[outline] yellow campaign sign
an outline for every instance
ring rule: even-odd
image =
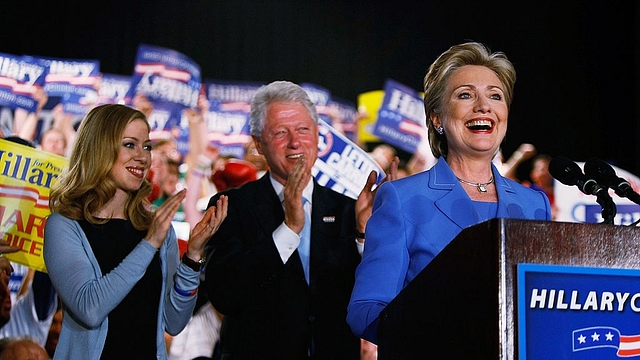
[[[14,246],[20,247],[19,252],[3,254],[9,260],[46,273],[46,268],[43,257],[44,229],[47,217],[50,213],[49,206],[49,196],[51,186],[59,176],[67,161],[65,157],[52,154],[6,140],[0,138],[0,231],[3,240]]]
[[[382,90],[375,90],[359,94],[357,102],[358,110],[360,112],[366,113],[368,115],[359,119],[358,126],[358,138],[361,143],[376,142],[380,139],[372,133],[378,116],[378,112],[383,102],[385,92]]]

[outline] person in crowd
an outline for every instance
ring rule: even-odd
[[[74,142],[76,135],[76,131],[74,127],[74,122],[77,118],[77,116],[64,111],[64,107],[62,103],[57,103],[51,111],[53,117],[53,121],[50,128],[45,131],[40,138],[40,146],[42,150],[54,153],[63,156],[68,156],[71,148],[71,144]]]
[[[50,358],[45,349],[36,341],[27,337],[18,337],[16,338],[6,338],[0,339],[0,360],[49,360]]]
[[[397,156],[397,152],[395,148],[387,143],[382,143],[375,146],[369,154],[373,159],[383,170],[383,171],[387,172],[393,159]]]
[[[35,111],[30,111],[19,107],[14,110],[14,114],[12,134],[11,134],[27,140],[33,144],[35,140],[38,122],[41,111],[48,101],[49,97],[42,87],[36,87],[32,96],[37,104]]]
[[[255,145],[254,141],[248,141],[245,145],[244,155],[243,159],[252,163],[256,166],[258,172],[256,176],[261,177],[268,171],[268,165],[264,155],[259,153]]]
[[[62,325],[63,314],[61,302],[58,302],[58,307],[53,317],[53,320],[50,326],[47,338],[44,347],[48,354],[50,358],[54,357],[55,350],[57,346]]]
[[[54,359],[141,359],[146,358],[167,359],[164,332],[174,335],[180,332],[191,317],[195,304],[206,243],[217,230],[227,215],[227,198],[223,197],[205,212],[202,219],[190,233],[186,251],[180,261],[176,235],[171,223],[173,217],[185,195],[186,190],[176,193],[152,212],[148,198],[152,186],[146,179],[151,162],[150,127],[143,113],[125,105],[107,104],[94,107],[82,121],[67,164],[51,190],[49,215],[44,230],[44,259],[52,282],[64,306],[62,328]]]
[[[11,274],[14,271],[10,262],[7,258],[0,256],[0,329],[6,325],[10,321],[11,315],[12,303],[11,296],[11,292],[9,286],[9,282]],[[6,244],[2,246],[10,246]]]
[[[223,314],[220,343],[221,357],[237,359],[360,359],[360,339],[353,335],[346,322],[346,308],[353,285],[355,268],[360,261],[363,244],[362,235],[372,208],[376,173],[372,170],[357,200],[347,197],[317,183],[310,173],[318,155],[318,113],[303,87],[288,81],[276,81],[260,88],[255,94],[251,103],[250,130],[258,152],[266,157],[269,171],[259,179],[218,193],[211,198],[208,206],[214,206],[222,195],[229,196],[229,214],[225,222],[209,242],[205,286],[212,305]],[[388,178],[392,178],[398,161],[396,157]]]
[[[42,136],[40,142],[40,149],[47,152],[62,156],[66,156],[67,143],[65,135],[59,130],[55,128],[49,128]]]
[[[413,174],[427,170],[431,168],[435,163],[437,159],[433,155],[431,151],[430,146],[427,140],[423,139],[418,145],[416,149],[407,162],[406,166],[408,174]]]
[[[163,169],[159,174],[163,175],[162,179],[159,179],[154,176],[155,179],[153,180],[157,182],[159,192],[156,198],[152,202],[152,206],[154,209],[160,206],[166,200],[177,192],[181,190],[183,186],[180,182],[180,177],[179,164],[166,157],[162,157],[161,161],[164,163],[162,165]],[[185,215],[182,203],[175,215],[173,221],[185,221]]]
[[[182,332],[169,340],[169,354],[170,360],[210,359],[214,353],[219,337],[222,316],[209,302],[205,291],[199,291],[197,304],[192,318]],[[214,184],[216,191],[222,191],[257,179],[257,170],[253,164],[241,159],[225,159],[214,171],[208,171],[212,163],[218,163],[213,159],[219,159],[217,149],[210,146],[204,153],[204,159],[200,159],[194,169],[188,173],[188,189],[197,189],[199,185],[199,180],[208,175],[206,181]],[[188,217],[202,216],[196,204],[197,199],[189,191],[183,203],[186,214],[194,213]]]
[[[554,188],[554,184],[555,180],[549,171],[549,165],[552,159],[551,155],[545,154],[539,154],[532,158],[531,168],[529,174],[530,182],[524,180],[523,184],[537,190],[544,191],[548,198],[549,198],[552,209],[552,219],[556,218],[558,210],[555,203]]]
[[[453,46],[438,57],[430,67],[424,79],[424,103],[427,119],[429,143],[437,162],[430,170],[380,185],[376,195],[372,215],[366,226],[366,244],[362,260],[357,269],[354,288],[348,308],[347,321],[356,335],[377,344],[377,326],[380,312],[410,283],[441,250],[465,228],[495,217],[546,220],[551,220],[550,202],[544,192],[531,189],[515,181],[504,178],[492,162],[506,134],[516,75],[515,69],[503,52],[492,53],[484,44],[470,42]]]
[[[535,146],[529,143],[522,143],[511,155],[506,161],[504,160],[501,149],[497,153],[493,160],[502,176],[515,181],[520,181],[518,174],[518,170],[521,165],[532,158],[537,154],[537,150]]]
[[[58,304],[56,293],[48,274],[40,271],[32,270],[32,278],[24,282],[27,288],[24,292],[18,295],[15,302],[11,305],[10,319],[0,330],[0,338],[11,337],[28,336],[39,343],[42,347],[45,345],[47,336]]]

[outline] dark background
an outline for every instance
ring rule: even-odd
[[[383,88],[385,79],[390,78],[420,91],[426,70],[439,54],[452,45],[470,40],[483,42],[495,51],[503,51],[515,65],[518,77],[510,117],[510,127],[502,150],[507,157],[523,142],[534,143],[539,152],[583,161],[595,155],[635,174],[640,174],[640,149],[638,145],[640,116],[640,23],[640,2],[631,0],[615,1],[474,1],[273,1],[111,1],[99,2],[57,1],[44,4],[16,0],[3,3],[0,18],[0,52],[56,57],[100,60],[101,72],[128,75],[132,73],[138,45],[142,43],[170,48],[189,56],[201,66],[203,79],[238,80],[267,82],[280,79],[317,84],[329,90],[333,96],[356,103],[358,94]]]

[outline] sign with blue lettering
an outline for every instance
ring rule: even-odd
[[[352,198],[356,199],[366,183],[369,173],[374,169],[378,176],[376,184],[378,184],[383,180],[386,175],[380,167],[364,150],[353,143],[321,119],[319,121],[319,132],[318,157],[312,169],[312,174],[316,179],[320,185],[326,186],[339,193],[344,194]]]
[[[517,319],[519,360],[560,359],[601,360],[640,356],[640,270],[532,264],[517,264]]]

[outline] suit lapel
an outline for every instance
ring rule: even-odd
[[[454,223],[461,228],[465,228],[477,222],[476,220],[477,216],[471,200],[462,187],[458,186],[458,182],[445,160],[442,156],[434,166],[429,179],[429,187],[433,189],[442,190],[443,194],[440,198],[435,201],[436,207]]]

